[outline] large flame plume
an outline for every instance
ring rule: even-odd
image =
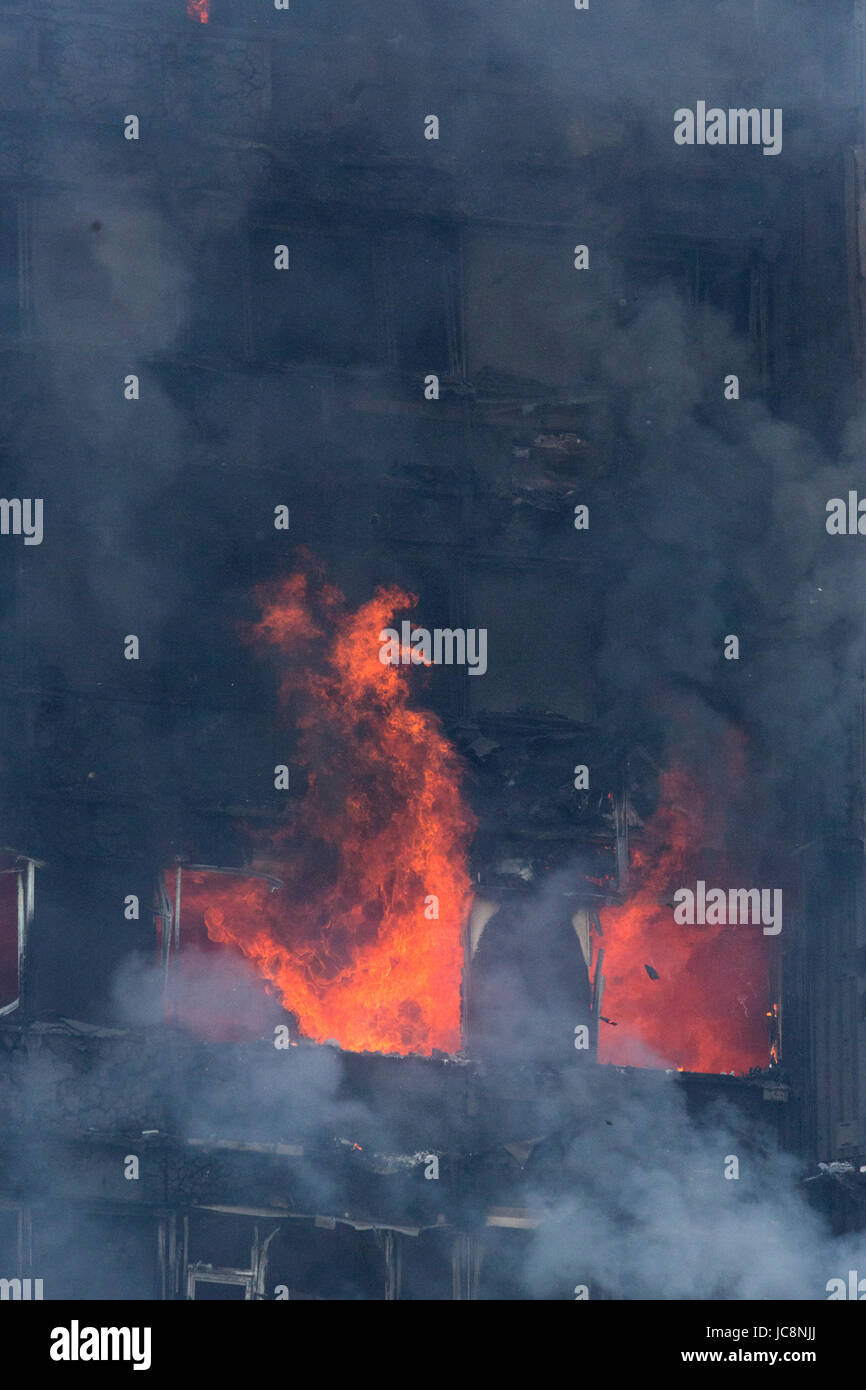
[[[671,895],[680,887],[695,887],[697,877],[709,878],[713,886],[751,886],[722,856],[708,872],[700,851],[720,836],[719,813],[705,784],[683,766],[662,773],[660,802],[631,861],[631,889],[624,903],[601,911],[605,988],[601,1012],[611,1023],[600,1023],[599,1060],[620,1065],[665,1066],[699,1072],[743,1072],[768,1065],[769,947],[760,925],[676,925]],[[736,762],[740,752],[729,740],[727,757]]]
[[[262,617],[246,634],[255,644],[275,648],[282,664],[281,703],[287,722],[300,732],[296,759],[305,772],[306,791],[290,800],[284,825],[274,834],[256,834],[256,864],[284,880],[277,893],[263,880],[227,878],[209,886],[204,918],[210,940],[240,948],[297,1019],[301,1035],[315,1041],[334,1041],[346,1050],[429,1055],[435,1050],[452,1053],[460,1050],[463,930],[471,893],[466,853],[474,822],[461,798],[459,760],[434,713],[411,707],[407,668],[381,664],[379,632],[416,601],[398,588],[381,589],[354,613],[311,563],[285,581],[256,591]]]

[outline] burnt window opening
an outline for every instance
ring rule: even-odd
[[[252,1275],[237,1271],[212,1269],[209,1265],[191,1267],[188,1272],[187,1299],[197,1301],[251,1301],[254,1297]]]
[[[280,879],[254,871],[206,865],[178,865],[157,878],[156,927],[158,955],[163,974],[164,1012],[166,1022],[180,1026],[206,1041],[223,1042],[253,1041],[272,1031],[274,1024],[286,1022],[287,1016],[272,991],[245,952],[232,942],[223,941],[207,926],[228,896],[250,893],[249,924],[253,930],[260,893],[276,892],[281,886]]]
[[[472,1296],[479,1301],[506,1301],[519,1300],[525,1297],[524,1273],[531,1250],[533,1238],[531,1228],[536,1223],[530,1215],[520,1212],[508,1213],[494,1210],[488,1215],[486,1228],[478,1239],[478,1247],[474,1253],[473,1286]]]
[[[354,233],[336,227],[286,226],[254,229],[251,238],[251,295],[254,355],[277,363],[355,368],[383,362],[383,338],[373,239],[364,229]],[[278,247],[285,247],[289,266],[278,270],[275,265]]]
[[[320,223],[260,225],[251,229],[249,251],[249,298],[253,357],[277,363],[352,369],[377,367],[407,373],[462,374],[458,308],[459,249],[456,231],[449,224],[428,219],[406,219],[398,228],[385,230],[373,224],[350,228],[326,218]],[[278,253],[287,268],[276,270]]]
[[[240,271],[243,260],[241,241],[235,232],[213,231],[197,240],[194,257],[195,275],[190,295],[190,315],[182,330],[186,350],[196,357],[237,358],[245,351],[243,280]]]
[[[455,235],[450,227],[425,222],[402,225],[387,241],[384,255],[390,364],[399,371],[455,376],[460,374],[459,348],[456,307],[456,271],[458,251]]]
[[[389,1291],[394,1294],[395,1263],[399,1258],[396,1232],[358,1227],[331,1217],[318,1216],[311,1219],[294,1219],[284,1223],[271,1248],[265,1293],[268,1299],[302,1301],[386,1300]]]
[[[672,245],[648,244],[629,257],[628,264],[634,279],[620,304],[633,305],[648,292],[665,284],[673,286],[679,295],[693,306],[706,305],[724,316],[742,348],[742,354],[734,369],[751,371],[759,388],[768,386],[772,367],[770,347],[771,325],[771,263],[765,248],[760,243],[738,244],[717,241],[683,241]]]
[[[271,896],[283,887],[280,879],[266,872],[209,865],[180,864],[157,877],[153,911],[163,1015],[166,1025],[182,1028],[203,1041],[224,1043],[260,1041],[266,1037],[279,1048],[297,1045],[301,1040],[331,1042],[348,1052],[391,1052],[406,1042],[405,1034],[392,1033],[384,1042],[379,1035],[370,1040],[314,1031],[301,1016],[301,1005],[295,1006],[298,977],[284,966],[293,948],[280,937],[283,928],[291,929],[291,908],[280,900],[271,908]],[[427,1017],[408,991],[426,983],[423,962],[397,999],[402,1009],[392,1027],[417,1024],[426,1029],[417,1047],[402,1046],[407,1054],[459,1052],[459,984],[436,997],[446,999],[445,1025],[434,1011]],[[363,997],[337,1001],[342,1012],[337,1020],[362,1029],[367,1025]],[[401,959],[411,963],[414,955],[403,945]],[[370,938],[381,953],[381,943],[372,930]],[[439,1029],[428,1046],[427,1038],[433,1028]],[[440,1034],[444,1045],[435,1046]]]
[[[189,1301],[255,1301],[267,1297],[266,1285],[270,1247],[281,1226],[273,1224],[266,1230],[241,1213],[219,1213],[203,1210],[194,1210],[184,1217],[183,1243],[184,1257],[185,1295]]]
[[[35,877],[38,861],[11,849],[0,849],[0,1016],[9,1015],[20,1007],[22,992],[22,984],[29,932],[35,911]]]
[[[539,893],[524,889],[501,895],[500,901],[476,898],[467,933],[470,959],[464,971],[464,1025],[469,1055],[490,1065],[510,1068],[523,1062],[570,1067],[595,1056],[595,1048],[576,1050],[574,1025],[583,1025],[593,1038],[592,1000],[587,957],[575,919],[575,902],[560,893]]]

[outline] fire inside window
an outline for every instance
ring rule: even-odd
[[[357,983],[349,971],[343,973],[352,988],[336,998],[332,1017],[348,1031],[326,1031],[308,1026],[303,1011],[303,980],[298,986],[299,966],[286,985],[283,978],[285,963],[293,965],[292,904],[283,900],[282,880],[267,872],[214,866],[181,864],[157,877],[155,912],[158,956],[163,974],[165,1020],[208,1042],[251,1041],[274,1035],[277,1027],[288,1029],[288,1041],[332,1042],[349,1051],[428,1053],[436,1047],[412,1046],[399,1035],[394,1040],[369,1033],[367,1019],[373,1007],[364,993],[366,982]],[[423,1010],[400,990],[393,1010],[398,1024],[404,1019],[427,1026]],[[455,1031],[459,1036],[461,947],[457,941],[456,990],[445,996],[443,1010],[455,1018]],[[423,957],[409,983],[425,982]],[[396,957],[389,960],[393,974]]]
[[[210,0],[187,0],[187,13],[191,19],[202,24],[207,24],[209,19],[210,5]]]
[[[233,944],[218,941],[209,933],[206,915],[220,905],[221,891],[245,883],[276,892],[282,886],[279,878],[251,871],[199,865],[180,865],[165,872],[157,881],[157,940],[159,957],[164,974],[165,1018],[206,1040],[223,1042],[253,1040],[272,1030],[275,1023],[284,1022],[287,1017],[267,985],[243,953]]]
[[[0,852],[0,1016],[14,1012],[20,1005],[21,983],[29,929],[34,914],[36,861],[13,850],[3,848]]]

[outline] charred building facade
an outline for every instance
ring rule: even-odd
[[[863,1231],[866,1185],[866,913],[864,909],[864,661],[857,524],[866,346],[866,83],[861,0],[810,7],[773,0],[730,0],[714,25],[682,0],[604,7],[451,4],[353,6],[265,0],[1,1],[0,12],[0,422],[3,709],[0,748],[0,1280],[41,1280],[45,1298],[217,1299],[823,1298],[842,1242]],[[720,1270],[711,1253],[720,1221],[739,1233],[738,1255]],[[830,530],[833,498],[854,509],[853,533]],[[777,113],[775,151],[763,137],[762,113]]]

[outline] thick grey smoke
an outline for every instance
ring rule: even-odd
[[[532,1239],[528,1261],[530,1283],[536,1297],[568,1297],[577,1284],[588,1286],[588,1298],[699,1300],[818,1300],[827,1298],[827,1283],[863,1266],[863,1236],[833,1238],[824,1219],[806,1203],[803,1175],[794,1159],[778,1152],[770,1135],[754,1125],[744,1132],[743,1116],[719,1104],[697,1121],[687,1113],[685,1095],[672,1076],[621,1073],[601,1088],[575,1086],[573,1096],[582,1117],[564,1143],[568,1192],[557,1197],[527,1181],[530,1197],[546,1215]]]

